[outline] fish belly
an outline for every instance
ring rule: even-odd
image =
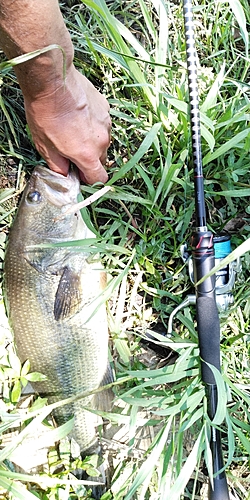
[[[105,304],[100,304],[95,313],[95,309],[98,303],[92,304],[93,300],[100,295],[100,264],[86,264],[81,274],[82,299],[78,311],[70,317],[56,321],[54,317],[54,303],[60,277],[47,272],[41,273],[17,253],[12,253],[10,249],[6,256],[5,263],[5,284],[10,321],[13,331],[18,355],[23,363],[28,358],[31,364],[31,371],[38,371],[47,376],[47,381],[34,383],[34,388],[41,394],[48,397],[48,402],[54,402],[74,395],[78,395],[112,381],[112,377],[108,359],[108,329]],[[74,427],[71,435],[79,445],[81,452],[88,449],[96,443],[96,426],[98,421],[94,414],[86,410],[85,407],[93,408],[97,406],[95,395],[84,398],[55,410],[54,415],[60,425],[74,415]],[[112,395],[107,390],[102,392],[99,398],[103,410],[110,410]]]

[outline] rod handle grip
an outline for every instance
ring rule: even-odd
[[[210,483],[209,487],[209,491],[208,496],[209,500],[230,500],[228,489],[227,482],[225,474],[222,475],[215,478],[214,479],[214,488],[213,490]]]
[[[197,298],[196,304],[197,322],[198,335],[199,339],[200,355],[202,359],[201,367],[202,371],[202,379],[207,384],[215,384],[215,381],[213,373],[209,367],[205,362],[207,362],[214,366],[220,371],[220,324],[218,312],[215,300],[213,297],[206,296],[202,296]]]

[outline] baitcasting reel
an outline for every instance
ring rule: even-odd
[[[223,312],[227,310],[230,305],[233,304],[234,300],[232,292],[237,274],[239,274],[241,267],[240,259],[239,258],[220,269],[216,274],[216,283],[215,288],[216,298],[216,302],[219,312]],[[231,240],[230,235],[220,235],[218,236],[214,236],[213,241],[214,245],[215,265],[218,265],[224,258],[228,256],[231,251]],[[184,301],[172,311],[169,318],[168,327],[168,334],[172,333],[172,329],[173,319],[180,310],[190,305],[194,305],[196,302],[196,295],[187,295]],[[191,282],[194,283],[193,268],[193,261],[188,249],[187,243],[181,246],[181,256],[184,263],[188,263],[189,273]]]

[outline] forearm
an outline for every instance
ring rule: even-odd
[[[54,49],[26,62],[19,65],[15,66],[15,71],[24,96],[31,98],[36,98],[40,95],[51,94],[63,85],[64,71],[64,62],[66,71],[72,66],[73,56],[73,48],[68,31],[65,26],[58,4],[58,0],[0,0],[0,35],[1,47],[9,59],[35,50],[43,48],[51,44],[57,44],[63,49],[65,56],[64,60],[63,53],[60,49]]]
[[[56,44],[62,48],[54,49],[14,67],[23,94],[27,121],[35,146],[51,169],[67,176],[71,160],[79,169],[81,179],[90,183],[107,181],[107,174],[103,166],[106,161],[108,148],[110,140],[110,131],[111,125],[108,102],[82,74],[76,70],[73,64],[73,48],[69,34],[64,24],[57,0],[0,0],[0,44],[8,59]]]

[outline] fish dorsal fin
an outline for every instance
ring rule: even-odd
[[[56,321],[64,320],[72,316],[78,312],[80,308],[81,302],[81,289],[80,276],[73,270],[66,266],[64,269],[58,285],[54,303],[54,316]]]

